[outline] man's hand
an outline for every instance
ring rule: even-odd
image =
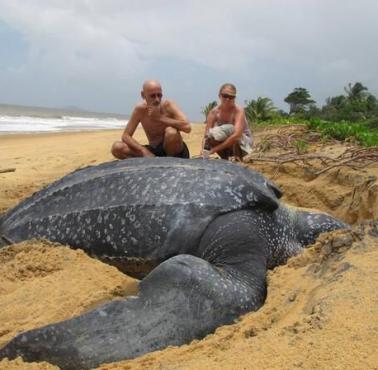
[[[148,116],[149,116],[153,118],[159,118],[160,116],[160,104],[156,105],[147,105],[147,112]]]
[[[155,155],[146,148],[144,146],[142,150],[141,153],[142,151],[142,156],[145,157],[155,157]]]

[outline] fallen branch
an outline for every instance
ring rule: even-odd
[[[257,156],[252,155],[248,157],[248,161],[252,162],[254,161],[259,162],[270,162],[278,164],[277,170],[282,165],[289,163],[293,163],[304,168],[304,165],[311,167],[315,167],[315,164],[310,163],[316,160],[320,161],[321,165],[325,167],[313,172],[313,176],[317,176],[336,167],[346,166],[355,169],[359,169],[364,168],[374,163],[378,163],[378,148],[374,147],[375,148],[352,148],[347,150],[342,154],[335,158],[332,158],[325,155],[317,154],[312,154],[296,155],[291,152],[274,156],[261,156],[261,153]]]
[[[5,169],[0,169],[0,173],[2,173],[15,172],[16,170],[16,168],[7,168]]]
[[[348,166],[353,168],[356,169],[364,168],[373,163],[378,163],[378,153],[374,155],[369,155],[363,154],[347,159],[346,159],[334,164],[327,167],[314,173],[317,176],[333,168],[343,166]],[[356,163],[353,162],[358,162]]]

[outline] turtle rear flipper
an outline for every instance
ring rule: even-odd
[[[210,225],[201,241],[202,256],[212,261],[211,263],[202,258],[185,254],[170,258],[157,267],[141,282],[138,296],[119,301],[114,301],[76,318],[20,334],[0,351],[0,358],[5,357],[13,359],[20,355],[26,361],[46,361],[56,365],[63,369],[91,369],[103,363],[131,359],[146,353],[172,346],[185,344],[194,339],[200,339],[212,332],[219,326],[233,323],[241,314],[260,307],[264,302],[266,294],[265,276],[266,272],[265,258],[262,254],[263,244],[253,245],[258,239],[248,231],[248,225],[241,224],[233,225],[233,230],[243,235],[249,235],[249,239],[242,242],[252,244],[245,250],[245,244],[238,246],[228,230],[224,230],[224,223],[229,224],[233,214],[221,216]],[[214,256],[207,252],[205,243],[218,246]],[[231,250],[235,248],[238,252],[233,254]],[[242,249],[246,252],[236,256]]]

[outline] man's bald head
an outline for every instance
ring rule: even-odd
[[[161,89],[161,85],[159,81],[155,80],[146,80],[143,84],[143,91],[145,92],[152,89],[159,88]]]
[[[147,104],[150,105],[158,106],[161,102],[163,94],[162,93],[162,89],[159,81],[153,80],[148,80],[143,83],[143,89],[141,93],[142,98],[146,100]]]

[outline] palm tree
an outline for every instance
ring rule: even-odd
[[[260,120],[264,121],[270,119],[274,114],[277,110],[273,103],[271,99],[266,97],[259,97],[255,100],[245,101],[246,106],[245,108],[245,112],[248,122],[254,122]]]
[[[213,101],[209,103],[204,107],[202,108],[201,113],[204,114],[205,118],[204,124],[205,122],[206,124],[208,114],[213,108],[217,106],[217,102],[215,101]]]
[[[292,113],[301,112],[305,111],[305,108],[309,106],[311,104],[315,103],[307,89],[300,87],[293,89],[293,91],[283,100],[290,105],[290,114]]]
[[[353,86],[350,82],[347,87],[344,87],[344,89],[347,94],[349,99],[352,100],[361,100],[367,96],[365,95],[367,95],[365,91],[368,91],[368,88],[362,85],[362,83],[358,82],[356,82]]]

